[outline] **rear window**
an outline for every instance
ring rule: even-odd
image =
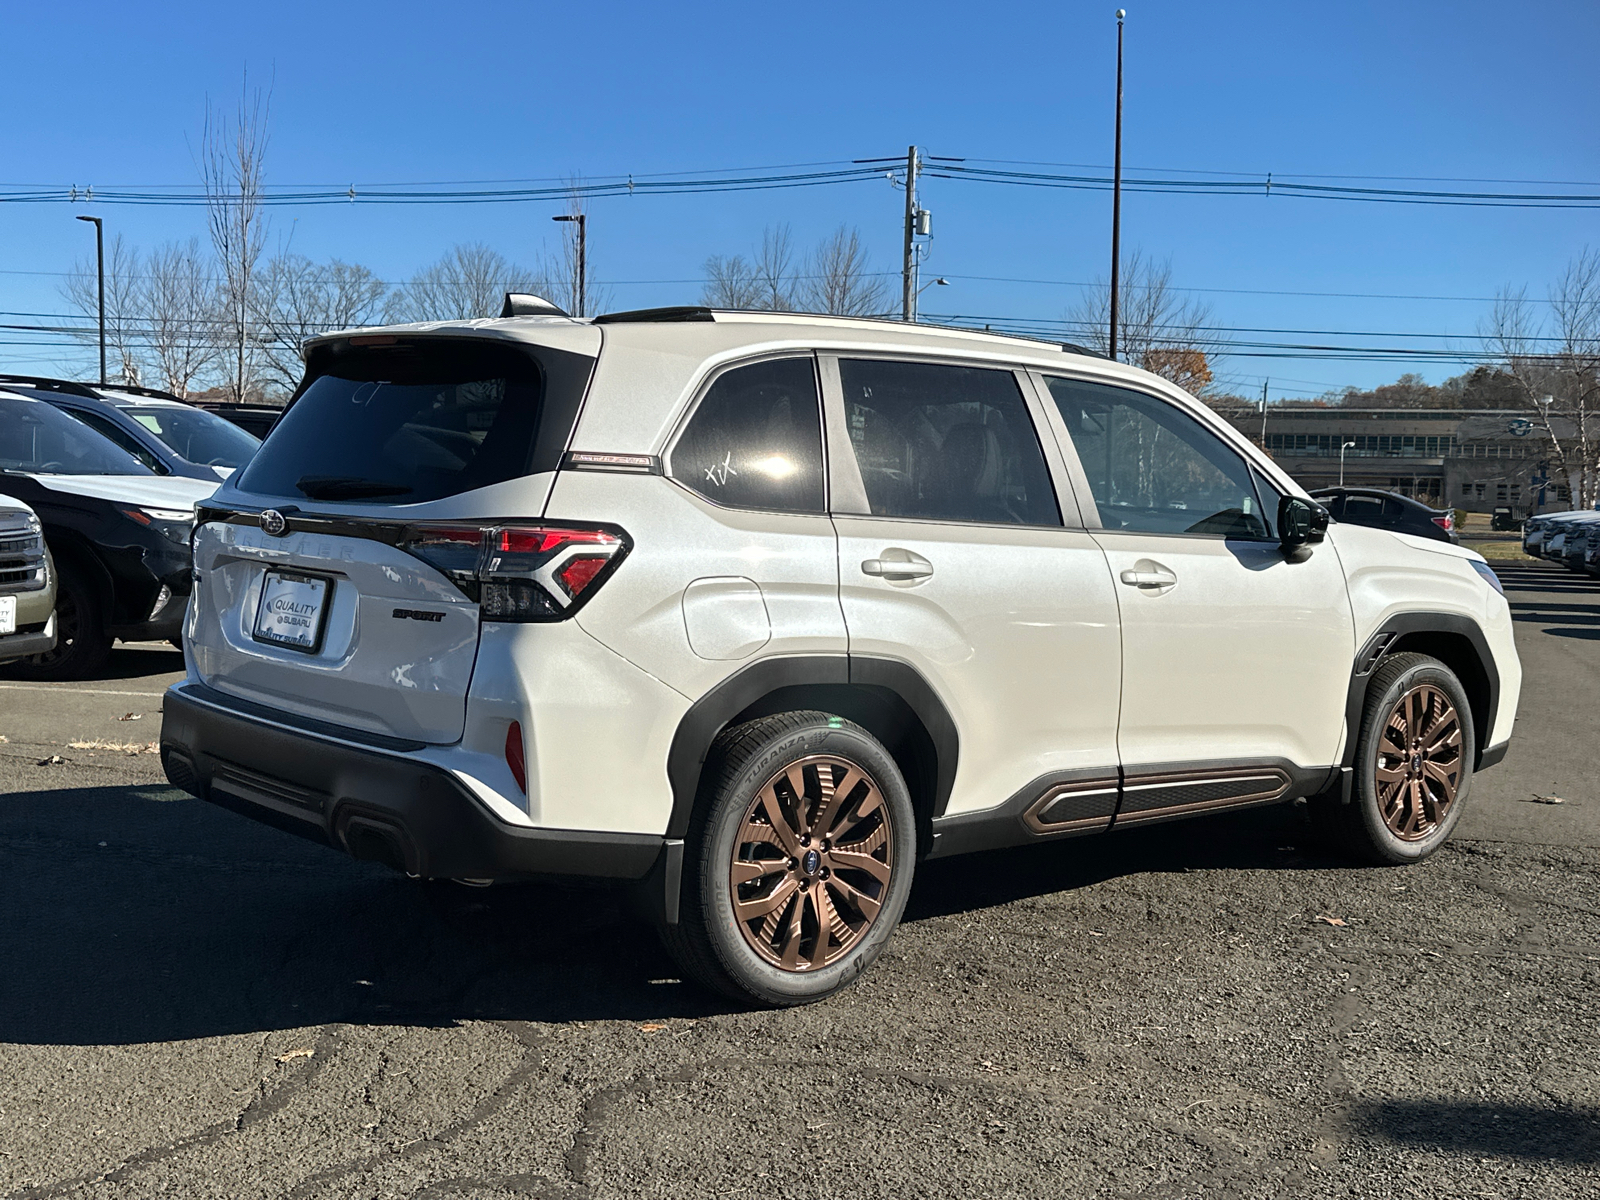
[[[401,504],[422,502],[473,490],[542,470],[555,470],[569,436],[594,359],[548,348],[515,348],[462,341],[416,339],[371,347],[337,343],[313,351],[306,384],[237,481],[242,490],[270,495]]]
[[[0,470],[45,474],[127,475],[151,476],[153,472],[92,428],[43,401],[0,397]]]

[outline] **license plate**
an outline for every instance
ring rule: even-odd
[[[253,633],[256,640],[314,654],[320,647],[326,618],[330,581],[322,578],[269,570],[265,575]]]
[[[14,634],[16,627],[17,600],[15,596],[0,597],[0,635]]]

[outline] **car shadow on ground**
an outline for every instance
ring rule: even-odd
[[[165,643],[141,643],[129,645],[118,643],[112,650],[105,664],[83,683],[138,680],[184,672],[183,652]],[[30,677],[25,665],[18,663],[0,666],[0,679],[26,679]]]
[[[460,1019],[647,1020],[727,1012],[734,1006],[685,982],[626,896],[612,890],[510,884],[486,889],[415,881],[154,785],[23,793],[0,799],[0,950],[0,1042],[36,1044],[134,1044],[331,1023],[446,1025]],[[1086,885],[1124,873],[1223,867],[1282,868],[1316,865],[1284,840],[1304,830],[1304,816],[1284,806],[1188,823],[922,864],[906,918],[915,921]]]
[[[1600,1165],[1600,1108],[1498,1103],[1445,1099],[1437,1100],[1360,1102],[1350,1114],[1351,1128],[1370,1137],[1415,1148],[1476,1156],[1490,1155],[1582,1165]]]

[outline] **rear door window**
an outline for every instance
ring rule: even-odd
[[[840,359],[839,365],[846,424],[872,515],[995,524],[1054,526],[1062,521],[1038,437],[1014,373],[1007,370],[906,362]]]
[[[1344,520],[1351,523],[1374,525],[1382,523],[1386,516],[1384,500],[1380,497],[1349,495],[1345,499],[1341,515]]]
[[[352,347],[339,354],[328,350],[312,358],[312,376],[239,477],[238,487],[249,492],[332,501],[342,500],[408,504],[438,499],[513,479],[537,470],[554,470],[564,449],[594,359],[546,347],[514,348],[461,340],[417,339],[386,345]]]
[[[718,376],[697,407],[670,456],[670,476],[720,506],[771,511],[818,513],[824,511],[823,449],[815,361],[810,355],[770,360],[730,369]]]

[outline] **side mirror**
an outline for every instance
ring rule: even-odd
[[[1281,545],[1286,554],[1293,555],[1305,547],[1323,542],[1329,520],[1328,511],[1312,501],[1291,495],[1282,497],[1279,507],[1278,524]]]

